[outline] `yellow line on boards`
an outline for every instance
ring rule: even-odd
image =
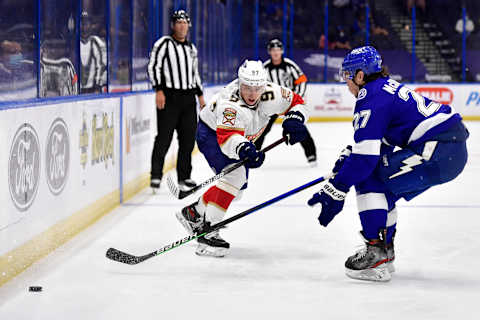
[[[102,217],[117,207],[120,203],[120,193],[118,189],[99,199],[93,203],[55,224],[18,247],[8,252],[0,257],[0,287],[24,271],[34,263],[70,240],[76,235],[87,228],[92,225]],[[124,201],[129,199],[149,185],[150,173],[144,173],[129,182],[124,184]],[[165,160],[164,172],[174,169],[176,164],[176,154]],[[196,146],[192,154],[194,155],[200,152]]]
[[[119,205],[119,190],[116,190],[96,201],[92,204],[76,212],[70,216],[62,220],[18,247],[0,257],[0,287],[7,282],[25,270],[35,262],[46,256],[51,252],[71,239],[77,234],[87,228],[113,209]]]

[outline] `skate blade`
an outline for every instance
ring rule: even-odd
[[[198,244],[198,246],[195,253],[199,256],[206,256],[220,258],[226,256],[228,252],[228,248],[216,248],[202,244]]]
[[[345,272],[347,276],[353,279],[371,281],[382,282],[386,282],[391,280],[391,275],[389,271],[387,265],[382,267],[372,268],[361,270],[354,270],[346,268]]]
[[[184,218],[181,212],[178,212],[175,214],[178,221],[180,222],[190,235],[192,235],[194,234],[193,230],[190,225],[188,221]]]
[[[388,271],[391,273],[393,273],[397,270],[396,269],[394,265],[393,262],[389,262],[387,263],[386,263]]]
[[[316,168],[318,165],[317,161],[310,161],[312,162],[308,162],[308,166],[311,168]]]

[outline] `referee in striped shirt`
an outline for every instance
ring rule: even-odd
[[[151,52],[148,68],[149,77],[156,92],[157,122],[157,133],[154,144],[151,162],[151,186],[155,192],[160,186],[163,173],[164,160],[172,139],[174,130],[177,131],[179,145],[177,163],[177,175],[180,188],[185,189],[193,188],[196,184],[191,178],[192,167],[191,162],[191,154],[194,148],[197,123],[197,117],[195,95],[197,95],[201,109],[205,106],[201,81],[198,70],[197,50],[193,43],[189,42],[186,37],[190,26],[190,18],[184,10],[178,10],[173,13],[171,17],[172,34],[161,38],[156,41]]]
[[[290,59],[283,57],[283,45],[281,41],[277,39],[273,39],[269,43],[267,47],[271,59],[267,60],[263,65],[267,72],[269,80],[277,84],[291,89],[303,98],[306,91],[306,85],[307,79],[305,75],[296,63]],[[307,131],[308,135],[304,140],[300,142],[304,150],[308,163],[312,166],[316,166],[316,148],[313,140],[309,132]],[[266,134],[270,131],[273,124],[278,116],[274,114],[271,118],[266,128],[261,136],[255,142],[256,148],[260,150]]]

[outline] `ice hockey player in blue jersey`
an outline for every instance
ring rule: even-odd
[[[344,149],[332,170],[336,174],[307,202],[311,206],[321,203],[321,212],[318,219],[321,225],[326,227],[342,209],[346,195],[352,186],[356,188],[357,205],[363,230],[360,232],[365,241],[365,247],[347,259],[345,263],[347,276],[356,279],[378,281],[389,281],[394,270],[394,239],[396,231],[397,213],[395,202],[401,198],[409,201],[433,186],[453,180],[463,171],[467,161],[466,141],[469,135],[460,115],[450,106],[434,102],[390,78],[376,49],[370,46],[353,49],[342,62],[341,76],[346,82],[350,91],[357,99],[353,116],[354,138],[355,144]]]

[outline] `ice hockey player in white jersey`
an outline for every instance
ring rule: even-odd
[[[292,145],[305,139],[307,132],[305,123],[308,119],[308,112],[303,100],[300,96],[289,89],[267,81],[267,75],[260,61],[246,61],[239,67],[238,78],[229,84],[213,97],[201,112],[196,136],[198,147],[216,174],[220,173],[223,169],[244,159],[248,159],[245,165],[220,178],[215,186],[210,187],[195,203],[187,206],[175,215],[190,234],[198,234],[208,229],[212,225],[222,221],[230,204],[247,185],[249,168],[257,168],[261,166],[265,158],[265,154],[255,148],[254,141],[261,135],[271,116],[277,114],[285,117],[282,124],[284,135],[288,144]],[[230,244],[221,238],[217,230],[199,239],[196,254],[209,256],[222,257],[227,254]]]

